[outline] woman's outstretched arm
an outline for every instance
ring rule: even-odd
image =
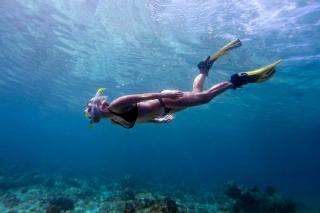
[[[137,103],[144,101],[162,98],[176,99],[182,97],[183,95],[183,93],[182,92],[174,91],[167,91],[169,92],[156,93],[152,93],[136,94],[123,96],[118,98],[111,102],[111,103],[109,106],[110,109],[115,111],[120,110]]]

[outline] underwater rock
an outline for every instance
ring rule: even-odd
[[[81,189],[76,195],[78,199],[86,199],[91,198],[95,195],[95,191],[92,189],[87,188],[85,189]]]
[[[134,204],[130,203],[126,203],[124,213],[135,213],[136,211]]]
[[[210,213],[208,210],[202,207],[201,207],[199,208],[198,208],[197,212],[200,213]]]
[[[225,195],[233,199],[236,199],[240,197],[241,195],[241,191],[237,184],[234,181],[230,181],[230,183],[229,181],[225,187]]]
[[[146,208],[148,208],[155,204],[156,200],[154,196],[150,193],[140,193],[135,196],[135,200],[137,207],[137,208],[141,209]]]
[[[68,198],[62,197],[57,197],[59,198],[54,198],[49,200],[49,205],[46,212],[49,213],[57,213],[62,211],[73,210],[74,208],[74,201]]]
[[[174,201],[168,197],[167,196],[164,200],[165,208],[165,212],[170,213],[174,213],[178,211],[177,205],[176,205],[175,201]]]
[[[165,207],[166,212],[171,213],[173,213],[178,212],[178,208],[176,202],[171,199],[172,198],[166,197],[164,200],[164,202],[166,206],[166,209]]]
[[[134,213],[144,212],[153,213],[175,213],[179,212],[183,213],[185,211],[177,211],[179,210],[177,205],[175,201],[168,197],[163,198],[155,198],[151,193],[147,192],[145,193],[140,193],[136,195],[133,199],[129,200],[126,201],[119,197],[115,197],[111,200],[106,201],[106,202],[103,207],[101,212],[113,212]]]
[[[55,206],[48,206],[47,211],[46,209],[46,213],[62,213],[62,211],[59,207]]]
[[[166,198],[159,202],[158,202],[150,208],[150,213],[160,213],[158,212],[165,213],[176,213],[178,212],[178,208],[175,202],[171,198],[167,197]]]
[[[20,201],[16,196],[12,194],[9,194],[2,199],[2,203],[8,208],[12,208],[16,206],[20,203]]]
[[[132,176],[126,175],[125,177],[118,182],[111,184],[108,186],[108,190],[113,191],[112,195],[108,198],[109,201],[114,200],[120,200],[125,201],[134,200],[138,190],[141,190],[141,187],[137,187],[137,185],[136,181]]]
[[[257,187],[249,187],[239,186],[234,182],[228,182],[225,188],[225,195],[235,201],[231,205],[231,211],[236,213],[240,212],[253,213],[266,213],[270,212],[275,213],[296,213],[296,207],[294,202],[284,198],[275,192],[275,189],[268,188],[263,192]]]
[[[151,194],[153,193],[147,192],[143,193],[139,193],[135,195],[135,199],[140,200],[155,200],[155,197]]]
[[[122,212],[123,213],[125,211],[126,207],[126,203],[125,203],[121,201],[110,201],[112,202],[107,202],[103,204],[99,211],[99,213],[103,213],[116,212],[120,212],[118,213]]]

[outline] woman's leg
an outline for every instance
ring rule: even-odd
[[[229,89],[233,88],[233,83],[232,83],[229,81],[224,81],[226,82],[219,83],[213,86],[209,89],[206,91],[204,92],[206,92],[205,96],[206,96],[205,98],[207,102],[206,103],[210,102],[214,97],[220,94]]]
[[[282,61],[278,59],[278,61],[256,70],[245,72],[237,73],[231,76],[230,81],[220,83],[213,86],[209,89],[205,91],[201,91],[205,77],[205,76],[198,75],[196,79],[194,84],[196,89],[192,92],[185,92],[183,97],[176,100],[168,99],[164,99],[165,104],[169,107],[174,109],[181,110],[188,107],[200,105],[205,104],[211,101],[214,97],[231,88],[235,89],[239,87],[248,83],[260,83],[265,81],[271,78],[275,72],[275,67]]]
[[[193,82],[193,85],[192,92],[202,92],[203,90],[203,86],[205,81],[206,75],[201,73],[199,73],[196,77]]]
[[[231,82],[227,81],[215,85],[213,86],[209,89],[205,91],[199,92],[186,92],[183,97],[176,100],[168,99],[164,99],[166,106],[175,109],[181,109],[189,107],[194,106],[205,104],[209,102],[216,96],[220,94],[228,89],[233,88],[233,84]]]
[[[239,38],[228,43],[216,52],[210,56],[209,56],[204,60],[199,63],[198,62],[199,73],[195,79],[194,79],[192,92],[202,92],[203,90],[203,85],[206,77],[212,66],[214,62],[222,56],[224,55],[231,50],[241,46],[241,40],[240,42]]]

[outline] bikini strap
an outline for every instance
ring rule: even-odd
[[[167,107],[164,102],[162,98],[160,98],[158,99],[162,107],[165,108]]]
[[[162,98],[160,98],[158,99],[160,103],[164,110],[164,114],[161,116],[164,116],[168,114],[171,110],[171,108],[167,107]]]

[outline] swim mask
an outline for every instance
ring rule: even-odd
[[[103,92],[104,92],[105,88],[99,88],[97,92],[94,97],[90,99],[86,106],[86,108],[84,111],[85,116],[90,122],[90,128],[93,128],[93,124],[100,121],[101,117],[101,112],[100,108],[102,104],[102,103],[104,99],[105,101],[106,97],[102,96]]]

